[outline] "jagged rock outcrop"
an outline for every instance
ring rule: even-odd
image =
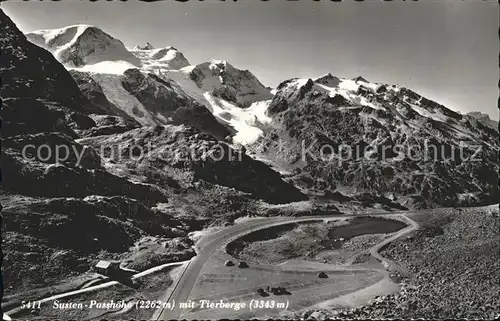
[[[81,130],[77,130],[79,136],[82,137],[98,136],[103,135],[110,135],[125,132],[137,128],[141,126],[137,121],[131,119],[118,116],[108,115],[102,115],[90,114],[89,116],[94,122],[96,125],[90,128]]]
[[[41,99],[25,98],[8,98],[2,95],[2,137],[5,138],[12,136],[24,134],[31,134],[43,132],[53,132],[57,131],[62,132],[74,138],[76,134],[66,121],[66,112],[61,104],[54,102],[48,102]]]
[[[472,121],[475,120],[482,125],[483,125],[492,129],[498,132],[499,130],[499,125],[498,121],[495,121],[490,118],[488,114],[486,114],[479,112],[470,112],[465,115],[469,117],[470,117]]]
[[[9,139],[4,140],[2,147],[6,149],[19,150],[25,153],[22,158],[29,159],[38,158],[42,163],[51,164],[55,164],[57,160],[63,164],[71,166],[77,165],[88,169],[100,169],[102,166],[101,158],[91,149],[89,149],[75,142],[71,137],[59,132],[53,132],[51,133],[43,133],[22,135],[14,136]]]

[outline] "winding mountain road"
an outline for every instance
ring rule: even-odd
[[[180,302],[187,302],[204,265],[211,256],[220,248],[226,245],[230,242],[242,236],[255,231],[279,225],[294,223],[300,223],[310,221],[318,221],[349,217],[359,217],[365,215],[355,215],[335,214],[337,215],[301,217],[286,217],[264,218],[253,219],[249,221],[225,228],[217,232],[203,237],[197,242],[196,249],[198,255],[191,260],[177,281],[173,289],[162,301],[169,302],[173,305],[172,309],[161,308],[157,310],[152,319],[164,320],[179,319],[183,312],[179,305]],[[409,226],[397,232],[393,235],[370,249],[371,255],[381,261],[391,265],[396,265],[395,263],[382,257],[378,252],[379,249],[398,238],[403,236],[416,229],[417,224],[407,217],[402,215],[405,219],[409,224]],[[401,215],[401,211],[392,213],[376,214],[376,216],[390,216]],[[374,216],[374,214],[367,214],[367,216]]]

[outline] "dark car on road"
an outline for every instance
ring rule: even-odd
[[[328,278],[328,275],[324,272],[320,272],[319,274],[318,272],[318,277],[321,278]]]
[[[225,266],[234,266],[235,265],[233,261],[229,260],[225,262]]]
[[[291,293],[284,288],[285,287],[273,287],[269,290],[275,295],[280,295],[289,294]]]
[[[240,261],[238,265],[239,268],[247,268],[249,267],[247,263],[243,261]]]

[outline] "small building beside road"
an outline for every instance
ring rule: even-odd
[[[116,276],[121,271],[120,266],[120,262],[116,262],[110,261],[101,260],[94,267],[96,272],[106,276]]]

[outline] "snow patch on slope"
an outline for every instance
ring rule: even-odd
[[[204,92],[205,99],[210,103],[212,114],[220,121],[234,128],[237,132],[232,141],[245,145],[254,144],[263,134],[263,130],[258,126],[262,124],[270,122],[270,118],[265,115],[265,111],[269,105],[270,101],[267,101],[256,103],[246,109],[241,108],[224,100],[214,96],[208,92]]]
[[[237,132],[233,140],[243,145],[248,145],[254,143],[263,135],[262,126],[271,122],[271,118],[266,115],[267,110],[271,100],[256,101],[246,108],[242,108],[233,103],[212,95],[211,85],[215,86],[220,83],[217,76],[210,77],[205,82],[205,86],[200,87],[192,80],[190,75],[195,66],[188,66],[178,70],[171,70],[165,71],[164,76],[169,79],[177,83],[182,89],[185,92],[194,99],[208,108],[218,121],[233,128]]]
[[[95,64],[89,65],[84,66],[79,68],[75,68],[67,67],[68,70],[74,70],[82,72],[90,72],[95,73],[110,74],[121,75],[128,69],[137,67],[126,61],[104,61]]]
[[[189,76],[190,73],[194,67],[193,66],[189,66],[179,69],[181,70],[164,70],[164,77],[177,83],[181,88],[185,92],[194,99],[200,103],[208,107],[211,105],[204,96],[204,91],[199,88],[196,83],[191,80]]]
[[[244,111],[251,115],[255,116],[256,123],[267,124],[271,122],[272,120],[273,119],[266,115],[268,109],[271,102],[271,100],[266,100],[268,101],[261,101],[253,103],[251,106],[246,109],[244,109]]]

